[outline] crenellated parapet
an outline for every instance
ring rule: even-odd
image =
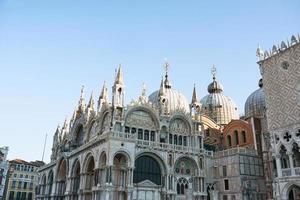
[[[273,45],[272,49],[268,50],[263,50],[259,44],[256,52],[256,56],[258,57],[258,63],[259,63],[272,57],[279,54],[296,45],[300,43],[300,37],[298,33],[297,36],[293,35],[292,35],[290,40],[284,41],[283,40],[280,44],[274,45]]]

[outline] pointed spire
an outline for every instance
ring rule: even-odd
[[[123,74],[121,68],[121,64],[120,64],[118,69],[116,77],[115,84],[118,84],[123,85],[124,83],[123,78]]]
[[[78,105],[79,109],[84,110],[85,106],[84,91],[84,85],[82,85],[81,90],[80,97]]]
[[[162,78],[161,83],[159,91],[159,96],[163,96],[164,94],[164,80],[162,76]]]
[[[194,85],[192,97],[192,104],[194,104],[198,102],[198,100],[196,92],[196,87],[194,83]]]
[[[68,120],[66,116],[62,129],[65,130],[66,129],[68,125]]]
[[[101,93],[99,99],[105,100],[108,101],[108,90],[106,85],[106,81],[104,81]]]
[[[98,111],[100,110],[103,103],[108,103],[108,90],[106,85],[106,81],[104,81],[103,85],[98,101]]]
[[[94,108],[94,104],[93,91],[92,91],[88,105],[88,109],[89,108],[93,109]]]

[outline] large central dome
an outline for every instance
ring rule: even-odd
[[[201,109],[201,113],[208,116],[209,117],[217,123],[217,124],[222,125],[228,124],[232,119],[239,119],[238,110],[236,105],[230,97],[224,95],[223,92],[223,87],[216,79],[214,75],[213,77],[213,82],[209,84],[207,89],[208,89],[209,94],[201,99],[202,108]]]
[[[168,75],[166,71],[165,79],[161,81],[161,84],[160,89],[152,93],[149,97],[149,101],[153,104],[158,106],[162,101],[165,105],[167,110],[171,113],[175,112],[177,110],[181,110],[189,114],[190,110],[189,104],[187,99],[183,94],[172,88],[170,81],[168,79]]]
[[[177,110],[184,110],[185,112],[189,112],[189,105],[188,101],[184,95],[176,90],[169,88],[165,88],[164,95],[164,96],[168,110],[171,112],[173,112]],[[149,101],[152,103],[156,105],[159,103],[159,90],[154,92],[149,96]]]

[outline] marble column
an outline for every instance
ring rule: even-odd
[[[289,158],[289,162],[291,171],[291,174],[292,176],[296,174],[295,173],[293,162],[293,152],[288,152],[288,154],[287,154]]]
[[[278,153],[278,156],[277,154],[275,158],[276,160],[276,164],[278,177],[282,177],[281,164],[281,157]]]

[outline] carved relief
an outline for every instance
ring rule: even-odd
[[[188,134],[188,128],[187,124],[182,120],[180,119],[176,119],[172,121],[170,125],[170,132],[173,133],[184,134]]]
[[[150,114],[144,111],[134,111],[127,117],[126,121],[126,125],[132,127],[142,127],[146,129],[155,130],[156,128],[154,121],[150,115]]]

